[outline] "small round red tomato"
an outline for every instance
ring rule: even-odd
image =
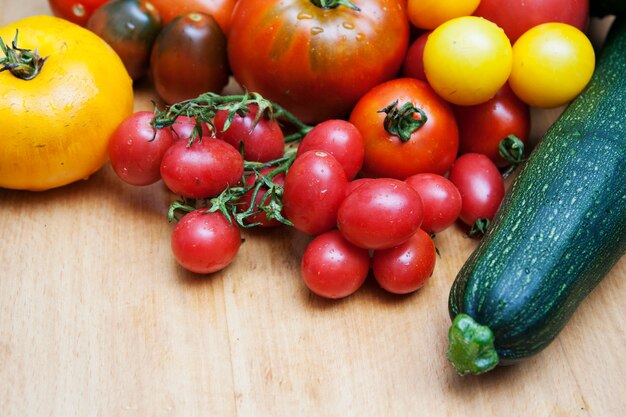
[[[441,175],[428,173],[421,173],[408,178],[404,181],[418,192],[422,200],[424,210],[423,221],[420,228],[431,234],[438,233],[446,229],[456,221],[461,211],[462,205],[461,195],[455,185],[449,180]]]
[[[374,277],[382,288],[394,294],[405,294],[413,292],[422,287],[433,274],[436,262],[436,248],[430,236],[423,229],[418,229],[416,233],[405,242],[390,249],[374,251],[372,258],[372,269]]]
[[[361,98],[351,113],[350,120],[363,135],[365,147],[363,171],[371,176],[403,179],[411,175],[424,172],[443,174],[447,172],[453,163],[458,151],[458,129],[451,107],[433,91],[431,87],[423,81],[410,78],[399,78],[382,84],[372,89]]]
[[[313,292],[321,297],[335,299],[346,297],[354,293],[362,286],[369,272],[370,259],[368,250],[357,247],[345,240],[337,230],[332,230],[319,235],[309,243],[304,253],[301,264],[301,273],[307,287]]]
[[[348,195],[362,185],[368,182],[373,180],[372,178],[368,178],[364,177],[365,178],[359,178],[348,182],[348,184],[346,188],[346,196]]]
[[[478,153],[485,154],[499,167],[503,167],[512,163],[499,156],[499,143],[509,135],[515,135],[523,143],[527,143],[530,127],[530,110],[528,105],[520,100],[513,92],[507,83],[498,93],[494,98],[484,103],[472,106],[457,106],[453,107],[459,129],[459,153]]]
[[[197,12],[204,13],[208,15],[212,15],[220,26],[224,33],[228,33],[231,20],[232,11],[237,0],[150,0],[159,11],[163,19],[164,24],[168,23],[178,16],[192,12]]]
[[[240,231],[235,223],[229,223],[222,213],[216,212],[208,213],[203,209],[199,209],[185,215],[176,225],[171,236],[171,248],[177,262],[186,269],[195,273],[204,274],[216,272],[228,266],[234,259],[241,245],[241,238]]]
[[[179,16],[164,26],[156,39],[152,51],[150,63],[155,88],[157,93],[166,103],[170,104],[195,97],[206,92],[221,92],[228,82],[229,72],[226,51],[226,37],[213,17],[205,14],[195,12]]]
[[[195,129],[196,137],[209,136],[211,135],[211,131],[205,123],[200,123],[199,128],[197,127],[198,125],[195,119],[191,117],[183,115],[179,115],[174,122],[169,128],[172,133],[176,139],[181,139],[187,142],[191,137]]]
[[[162,178],[167,187],[174,193],[190,198],[210,198],[218,195],[228,187],[233,186],[240,182],[243,174],[244,160],[237,150],[227,143],[216,139],[206,137],[200,141],[196,141],[190,147],[185,141],[177,140],[164,154],[160,169]]]
[[[467,225],[472,226],[480,219],[487,220],[492,220],[502,201],[505,191],[503,179],[497,167],[487,156],[475,153],[468,153],[459,157],[450,171],[449,180],[456,186],[460,193],[462,202],[462,208],[459,217],[461,221]]]
[[[308,234],[316,235],[331,229],[336,225],[338,207],[345,197],[346,188],[348,182],[343,167],[333,156],[328,153],[320,151],[309,151],[296,158],[286,175],[283,196],[283,207],[286,218],[291,221],[296,229]]]
[[[399,180],[387,178],[378,178],[365,182],[349,194],[340,205],[337,215],[337,226],[343,236],[353,244],[366,249],[386,249],[397,245],[409,239],[421,225],[423,218],[423,205],[419,194],[405,182]]]
[[[250,209],[254,197],[254,203],[257,207],[252,215],[246,218],[246,224],[254,224],[264,228],[277,227],[283,224],[281,221],[268,217],[266,212],[258,208],[260,206],[268,206],[270,203],[270,196],[266,196],[269,187],[262,185],[255,194],[254,188],[246,192],[242,198],[237,202],[238,212],[244,212]],[[273,167],[264,167],[258,174],[254,173],[247,174],[245,180],[245,187],[252,187],[259,179],[259,175],[267,176],[272,171]],[[282,187],[285,181],[285,174],[282,172],[270,178],[272,183]]]
[[[49,5],[52,13],[56,16],[80,25],[81,26],[85,26],[92,13],[100,6],[106,3],[109,0],[48,0]]]
[[[383,81],[394,78],[402,64],[409,40],[409,27],[404,1],[390,0],[368,0],[352,1],[360,10],[355,10],[344,2],[315,0],[248,0],[236,4],[233,12],[228,40],[229,61],[236,80],[249,91],[255,91],[285,107],[307,124],[335,118],[344,118],[360,97],[371,88]]]
[[[424,69],[423,58],[423,53],[427,38],[431,31],[426,31],[416,38],[411,44],[406,54],[402,69],[402,73],[404,77],[407,77],[419,79],[423,81],[427,81]]]
[[[283,156],[285,144],[283,132],[277,121],[261,115],[255,126],[255,122],[258,112],[258,105],[250,105],[249,111],[245,116],[235,115],[229,127],[224,130],[228,115],[228,111],[224,110],[217,111],[214,119],[215,131],[216,137],[227,142],[237,149],[243,148],[244,159],[248,161],[268,162],[274,160]]]
[[[106,41],[116,52],[122,60],[129,74],[134,80],[139,78],[147,72],[149,65],[151,49],[155,39],[162,27],[159,13],[148,0],[113,0],[96,9],[88,21],[86,27]]]
[[[353,179],[362,167],[364,155],[364,147],[363,138],[360,132],[354,125],[347,121],[338,119],[321,122],[317,125],[305,135],[298,147],[297,156],[311,150],[318,150],[327,152],[334,156],[337,160],[344,168],[348,180]]]
[[[169,129],[160,129],[156,131],[150,124],[153,118],[153,112],[141,111],[133,114],[123,121],[114,132],[110,139],[109,146],[109,154],[111,165],[118,177],[127,183],[139,186],[148,185],[156,182],[161,178],[160,171],[161,162],[166,151],[175,141]]]
[[[565,3],[561,0],[508,0],[504,5],[501,0],[482,0],[474,14],[485,18],[495,23],[503,29],[510,40],[512,44],[524,33],[531,28],[540,24],[550,22],[558,22],[570,24],[585,32],[588,20],[589,0],[570,0]]]

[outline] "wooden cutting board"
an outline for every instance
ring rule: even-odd
[[[445,360],[448,290],[458,270],[476,244],[455,227],[435,237],[440,256],[433,276],[424,288],[410,296],[393,296],[382,291],[371,279],[355,295],[340,301],[323,300],[308,292],[299,275],[299,262],[308,238],[292,230],[248,231],[235,264],[213,276],[197,276],[183,271],[174,261],[168,244],[172,226],[166,222],[166,211],[172,197],[160,183],[142,189],[121,184],[108,165],[89,179],[63,188],[40,193],[0,190],[0,417],[47,416],[433,416],[580,416],[617,417],[626,415],[626,302],[626,262],[623,258],[598,288],[588,297],[558,339],[543,352],[522,364],[501,368],[480,377],[459,377]],[[32,14],[49,14],[48,2],[33,0],[0,0],[0,25]],[[538,138],[555,116],[554,112],[533,112],[533,138]],[[147,109],[154,95],[147,81],[137,87],[136,109]]]

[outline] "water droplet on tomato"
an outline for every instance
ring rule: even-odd
[[[86,12],[86,11],[83,5],[79,3],[75,4],[74,4],[72,8],[72,12],[75,16],[80,17],[85,16]]]
[[[321,33],[325,30],[321,27],[312,27],[310,32],[311,32],[312,35],[316,35]]]
[[[354,29],[354,24],[353,24],[349,22],[343,22],[342,25],[345,29],[350,30]]]
[[[362,41],[365,40],[366,37],[364,33],[360,32],[359,32],[356,37],[357,42],[358,41]]]
[[[306,12],[300,12],[297,16],[298,19],[303,20],[308,19],[312,19],[313,17],[312,15]]]

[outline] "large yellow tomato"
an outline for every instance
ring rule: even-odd
[[[38,74],[30,80],[18,78],[9,69],[0,73],[0,187],[15,189],[44,190],[64,185],[90,176],[106,163],[108,141],[113,131],[133,110],[133,96],[132,81],[119,57],[104,41],[84,28],[59,18],[48,16],[36,16],[23,19],[0,28],[0,36],[9,49],[18,29],[17,48],[37,50],[41,57],[47,58]],[[0,49],[0,60],[6,57]]]

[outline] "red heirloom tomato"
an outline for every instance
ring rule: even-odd
[[[80,25],[85,26],[93,11],[109,0],[48,0],[52,13],[56,16]]]
[[[363,170],[368,175],[380,177],[390,177],[402,179],[414,174],[426,172],[445,174],[453,163],[458,151],[458,129],[451,107],[433,91],[425,81],[409,78],[398,78],[384,83],[372,89],[361,98],[350,115],[350,120],[363,135],[365,147]]]
[[[497,166],[502,167],[510,164],[499,155],[499,144],[503,139],[512,134],[526,144],[530,128],[530,110],[528,105],[523,102],[514,94],[509,85],[505,84],[493,98],[484,103],[471,106],[453,106],[458,126],[460,142],[459,147],[459,153],[481,153],[489,157]]]
[[[230,24],[232,11],[237,0],[150,0],[159,11],[163,19],[164,24],[168,23],[178,16],[192,12],[198,12],[212,15],[226,34]]]
[[[409,239],[421,225],[423,218],[423,205],[419,194],[405,182],[389,178],[379,178],[364,182],[345,197],[339,208],[337,215],[337,226],[343,236],[353,244],[366,249],[386,249],[397,245]]]
[[[438,233],[444,230],[453,224],[457,219],[461,211],[462,205],[461,195],[455,185],[449,180],[441,175],[428,173],[421,173],[407,178],[405,182],[418,192],[422,200],[424,209],[424,217],[420,228],[429,233]]]
[[[502,201],[505,191],[503,179],[495,164],[485,155],[473,153],[469,153],[459,157],[450,171],[449,179],[459,190],[462,202],[462,208],[459,217],[466,225],[473,226],[480,219],[492,220]]]
[[[166,103],[170,104],[187,99],[194,98],[205,92],[220,92],[227,85],[229,74],[226,50],[226,37],[212,16],[196,12],[179,16],[164,27],[156,39],[152,51],[150,64],[155,87],[158,94]]]
[[[318,150],[327,152],[334,156],[341,164],[344,168],[348,180],[353,179],[362,167],[364,155],[364,149],[363,138],[359,130],[352,124],[344,120],[337,119],[325,121],[315,126],[302,140],[298,147],[297,156],[311,150]]]
[[[161,18],[152,4],[146,0],[113,0],[98,8],[89,19],[86,27],[106,41],[117,53],[122,60],[131,78],[136,79],[145,74],[149,66],[151,49],[155,39],[162,27]]]
[[[175,140],[172,132],[168,129],[159,129],[156,133],[150,123],[153,118],[153,112],[141,111],[133,114],[123,121],[117,128],[110,139],[109,146],[109,156],[112,167],[120,179],[130,184],[140,186],[152,184],[161,178],[160,171],[161,162],[165,153]]]
[[[433,241],[425,231],[418,229],[416,233],[404,243],[390,249],[374,251],[372,258],[372,268],[374,276],[380,286],[391,293],[400,294],[407,294],[421,288],[433,273],[436,261],[436,250]]]
[[[337,218],[337,211],[345,196],[348,181],[342,166],[333,156],[328,153],[320,151],[309,151],[298,157],[288,171],[285,180],[283,199],[283,207],[286,218],[291,221],[296,229],[308,234],[316,235],[329,230],[335,226]]]
[[[395,76],[402,63],[409,42],[409,27],[404,0],[351,0],[359,11],[337,1],[307,0],[248,0],[238,2],[233,12],[228,41],[229,61],[236,80],[249,91],[255,91],[285,107],[305,122],[311,123],[345,116],[360,97],[372,87]]]
[[[567,23],[576,27],[584,32],[588,23],[589,0],[570,0],[566,2],[559,0],[508,0],[504,2],[500,0],[482,0],[473,15],[483,17],[495,23],[504,30],[512,44],[525,32],[531,28],[540,24],[550,22],[556,22]]]
[[[171,237],[171,248],[177,262],[186,269],[193,272],[203,274],[216,272],[228,266],[234,259],[241,245],[241,239],[240,230],[234,222],[230,223],[221,212],[206,213],[204,209],[199,209],[185,215],[176,225]]]
[[[243,117],[235,115],[228,129],[224,131],[224,127],[228,116],[228,111],[224,110],[217,111],[214,119],[215,131],[216,137],[227,142],[239,150],[243,144],[243,151],[244,159],[248,161],[268,162],[281,157],[284,153],[285,142],[283,133],[278,121],[261,116],[255,126],[254,122],[257,116],[258,110],[258,105],[250,105],[250,111]]]
[[[370,263],[369,251],[359,248],[344,239],[337,230],[331,230],[318,236],[310,242],[304,253],[301,264],[301,272],[305,283],[311,291],[322,297],[336,299],[350,295],[360,288],[368,275]]]

